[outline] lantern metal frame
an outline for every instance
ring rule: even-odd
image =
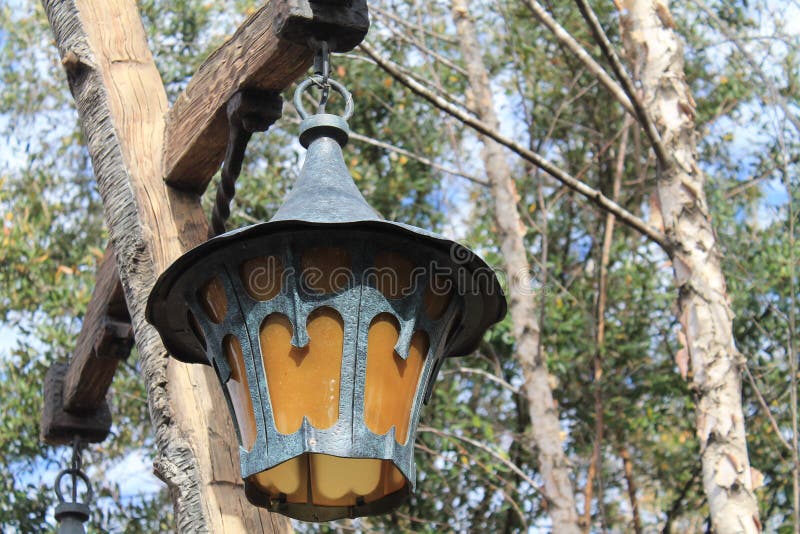
[[[272,220],[218,236],[186,253],[161,275],[151,294],[146,311],[147,320],[155,325],[171,355],[184,362],[212,365],[217,372],[239,435],[241,469],[250,502],[301,520],[320,521],[385,513],[397,507],[415,487],[414,443],[421,406],[429,400],[434,382],[444,358],[469,354],[476,349],[486,329],[505,315],[507,305],[497,278],[487,264],[467,248],[442,236],[408,225],[384,220],[363,198],[345,165],[342,150],[349,134],[345,117],[322,113],[310,116],[298,105],[302,118],[300,141],[309,150],[299,178]],[[310,313],[325,306],[336,310],[344,324],[338,419],[329,429],[317,429],[304,417],[299,431],[283,435],[276,427],[259,337],[261,323],[273,313],[281,313],[292,322],[292,347],[307,346],[306,322]],[[391,460],[408,481],[402,489],[369,503],[360,501],[354,505],[324,506],[286,502],[286,498],[269,498],[246,478],[306,453],[318,453],[341,457]],[[428,349],[414,395],[405,443],[398,443],[394,426],[384,435],[375,434],[365,425],[364,414],[368,327],[375,316],[390,313],[399,323],[399,335],[395,350],[402,359],[407,359],[413,333],[422,329],[428,336]],[[325,246],[346,250],[351,261],[349,284],[338,292],[318,294],[303,287],[301,257],[304,250]],[[255,419],[256,437],[250,450],[245,449],[227,386],[232,373],[222,348],[227,335],[235,335],[241,346]],[[396,299],[387,297],[366,279],[378,253],[397,252],[424,269],[414,280],[413,291]],[[241,264],[251,258],[277,256],[284,268],[280,292],[265,302],[249,296],[239,274]],[[206,315],[198,298],[198,289],[215,276],[221,283],[228,305],[224,319],[218,324]],[[423,294],[433,277],[449,280],[453,296],[443,314],[435,321],[424,313]],[[353,107],[346,90],[337,84],[332,87],[346,96],[348,116]],[[189,313],[199,322],[203,334],[197,333]]]

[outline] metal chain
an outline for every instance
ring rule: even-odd
[[[70,467],[59,472],[55,481],[55,491],[60,503],[79,503],[78,498],[78,480],[83,481],[86,486],[85,500],[90,503],[94,494],[88,477],[82,468],[82,455],[84,444],[78,437],[74,437],[72,444],[72,454],[70,462]],[[70,487],[71,501],[68,501],[64,498],[61,486],[61,482],[64,476],[69,476],[72,482]]]
[[[235,184],[241,172],[246,148],[253,133],[267,130],[281,115],[283,101],[279,93],[274,91],[240,90],[228,101],[226,110],[229,126],[229,137],[218,187],[209,230],[210,238],[226,232],[225,224],[230,215],[230,204],[235,195]]]
[[[325,113],[327,103],[329,99],[331,86],[330,81],[330,54],[329,43],[326,41],[321,41],[317,43],[314,61],[314,74],[312,77],[313,83],[321,89],[321,95],[319,100],[317,113]]]
[[[299,84],[295,92],[293,103],[301,119],[306,119],[311,115],[305,108],[302,102],[303,93],[313,85],[321,90],[316,113],[325,114],[330,95],[332,89],[343,97],[345,104],[345,110],[342,117],[346,120],[351,117],[354,109],[352,96],[343,85],[330,77],[331,59],[330,46],[328,42],[312,40],[310,44],[315,48],[314,67],[314,72],[310,77]]]
[[[77,502],[78,497],[77,480],[79,476],[79,473],[82,473],[82,443],[77,436],[73,439],[72,450],[71,468],[72,488],[72,502]]]

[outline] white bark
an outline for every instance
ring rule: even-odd
[[[730,307],[717,237],[712,226],[704,191],[705,177],[697,165],[694,117],[695,105],[685,78],[683,48],[670,14],[668,0],[626,0],[623,25],[637,63],[646,106],[662,138],[670,160],[660,166],[657,189],[665,232],[673,247],[672,262],[678,294],[678,317],[682,326],[682,340],[686,341],[677,358],[688,358],[691,363],[693,388],[696,394],[696,424],[701,450],[703,481],[714,531],[718,533],[758,533],[761,529],[748,456],[741,398],[741,371],[746,362],[735,346],[732,331],[733,312]]]
[[[524,240],[524,228],[517,207],[517,192],[502,146],[486,136],[480,136],[484,146],[482,156],[494,203],[494,216],[504,262],[503,266],[508,276],[510,311],[516,343],[515,356],[522,365],[525,382],[521,393],[527,397],[531,422],[532,446],[535,450],[543,483],[541,490],[548,503],[548,511],[553,521],[553,532],[565,534],[580,532],[569,463],[563,449],[560,422],[548,379],[548,372],[544,358],[539,349],[540,328],[536,306],[533,296],[523,290],[522,283],[530,271]],[[496,115],[487,70],[482,59],[482,51],[476,38],[474,24],[470,17],[466,0],[452,0],[452,10],[475,101],[475,109],[480,119],[494,131],[499,131],[499,122]]]

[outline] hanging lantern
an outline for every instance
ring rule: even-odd
[[[323,113],[308,116],[299,99],[311,80],[298,87],[294,102],[303,119],[299,140],[309,151],[297,182],[272,220],[218,236],[183,255],[158,280],[148,302],[147,319],[156,327],[172,356],[184,362],[211,365],[216,370],[238,433],[242,474],[248,499],[255,504],[300,520],[320,521],[387,513],[404,501],[415,485],[414,440],[420,413],[445,358],[469,354],[476,349],[486,329],[505,315],[506,303],[496,276],[480,258],[456,242],[416,227],[384,220],[363,198],[344,163],[342,149],[349,137],[346,119],[352,114],[352,97],[339,83],[324,79],[346,99],[345,117]]]

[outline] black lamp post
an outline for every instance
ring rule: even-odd
[[[442,236],[412,226],[384,220],[362,197],[345,164],[341,150],[348,140],[347,119],[352,112],[352,98],[341,85],[326,78],[322,80],[346,99],[345,117],[323,113],[308,116],[299,99],[311,80],[300,85],[294,102],[301,115],[300,142],[309,150],[299,179],[272,220],[218,236],[183,255],[159,278],[148,301],[147,318],[157,329],[170,353],[181,361],[214,366],[238,431],[242,472],[248,498],[253,504],[302,520],[321,521],[386,513],[400,505],[415,485],[413,449],[419,415],[445,358],[474,352],[486,329],[504,316],[507,306],[496,276],[472,251]]]

